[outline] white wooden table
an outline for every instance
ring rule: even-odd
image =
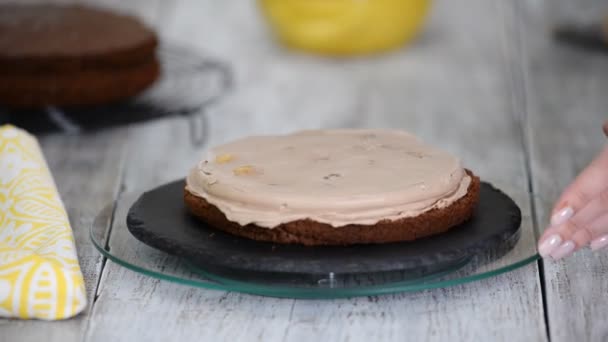
[[[176,118],[78,136],[49,135],[40,140],[70,215],[91,303],[84,314],[63,322],[0,320],[0,341],[224,341],[405,341],[608,341],[608,255],[583,251],[562,262],[542,261],[490,279],[449,288],[386,296],[327,301],[276,299],[186,287],[136,274],[100,257],[89,240],[88,230],[97,212],[121,193],[142,190],[183,176],[208,146],[250,134],[282,133],[304,128],[361,127],[395,127],[405,129],[462,157],[467,166],[509,193],[525,194],[519,201],[524,214],[522,255],[534,253],[536,235],[544,226],[553,200],[604,144],[600,126],[608,116],[608,57],[569,49],[554,44],[547,31],[556,1],[437,0],[423,36],[411,48],[370,59],[334,60],[299,55],[282,50],[271,38],[258,13],[254,1],[181,0],[177,1],[103,1],[108,4],[142,16],[166,38],[231,63],[236,78],[233,92],[208,111],[206,144],[193,147],[188,134],[188,122]]]

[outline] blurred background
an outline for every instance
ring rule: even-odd
[[[205,140],[195,150],[250,134],[284,133],[306,128],[367,127],[388,127],[408,130],[458,155],[489,178],[509,177],[497,180],[524,187],[525,179],[510,175],[519,175],[525,158],[522,148],[530,140],[553,146],[572,142],[560,141],[551,134],[569,134],[567,127],[580,126],[580,131],[595,131],[607,105],[604,94],[608,81],[608,61],[604,44],[606,7],[602,1],[585,1],[423,0],[265,0],[235,1],[191,0],[162,1],[138,0],[99,0],[95,1],[56,1],[52,3],[89,5],[137,16],[158,34],[162,46],[180,46],[225,65],[230,70],[231,86],[219,101],[205,109]],[[188,132],[193,123],[178,121],[167,128],[168,142],[181,132]],[[205,92],[194,85],[175,91],[190,98],[200,96]],[[540,127],[550,127],[557,118],[563,123],[543,133],[533,133]],[[200,158],[196,155],[184,157],[184,166]],[[594,147],[581,140],[581,147],[591,151]],[[20,5],[42,1],[19,1]],[[512,168],[500,173],[498,168]],[[479,141],[493,144],[480,146]]]

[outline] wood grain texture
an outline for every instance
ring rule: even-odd
[[[181,1],[174,14],[180,20],[167,20],[166,36],[232,62],[236,75],[236,90],[208,113],[207,146],[193,147],[187,135],[188,123],[175,119],[148,124],[131,131],[124,186],[129,191],[140,191],[183,176],[201,158],[206,147],[249,134],[282,133],[305,128],[366,127],[389,127],[407,129],[461,157],[466,165],[516,198],[524,213],[523,241],[513,253],[520,256],[531,255],[534,250],[534,238],[527,196],[527,179],[521,141],[520,121],[515,115],[519,85],[511,74],[516,65],[517,45],[510,42],[514,31],[514,10],[500,1],[472,0],[456,3],[446,0],[437,2],[425,33],[415,45],[407,49],[372,59],[332,60],[302,55],[283,50],[271,40],[252,2]],[[190,339],[242,341],[319,340],[359,341],[420,340],[484,340],[501,341],[546,339],[537,267],[533,265],[495,278],[456,287],[422,292],[346,300],[316,301],[266,298],[190,288],[146,277],[108,262],[101,280],[98,301],[94,307],[86,337],[87,341],[128,341],[136,339],[155,341]],[[176,267],[145,246],[132,247],[125,236],[112,235],[112,247],[133,255],[146,256],[161,267]]]
[[[594,20],[608,9],[604,2],[586,0],[576,4],[566,1],[544,1],[544,7],[532,6],[534,2],[530,1],[521,22],[526,28],[524,40],[527,52],[525,56],[528,94],[528,138],[530,146],[533,186],[536,193],[537,218],[541,229],[547,224],[553,204],[562,191],[595,156],[606,143],[601,127],[603,122],[608,119],[608,99],[605,95],[608,84],[608,56],[579,50],[553,42],[545,29],[558,22],[553,20]],[[608,313],[608,282],[606,278],[608,270],[608,256],[607,252],[592,253],[587,249],[561,262],[544,261],[544,271],[546,303],[551,341],[608,341],[608,326],[604,323]]]

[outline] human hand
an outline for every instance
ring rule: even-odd
[[[608,146],[606,146],[596,158],[575,180],[563,193],[552,211],[551,222],[539,241],[538,248],[539,254],[543,257],[550,256],[556,260],[569,256],[577,250],[590,244],[591,250],[597,250],[608,246]],[[608,121],[603,126],[604,133],[608,138]]]

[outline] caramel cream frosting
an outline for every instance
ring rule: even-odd
[[[271,228],[290,221],[309,219],[336,227],[352,224],[372,225],[382,220],[392,220],[419,215],[431,209],[446,207],[466,194],[471,180],[457,158],[420,142],[416,137],[401,131],[377,130],[314,130],[279,136],[252,136],[213,148],[206,159],[200,162],[188,175],[186,189],[193,194],[203,198],[223,212],[229,220],[244,226],[251,223],[261,227]]]

